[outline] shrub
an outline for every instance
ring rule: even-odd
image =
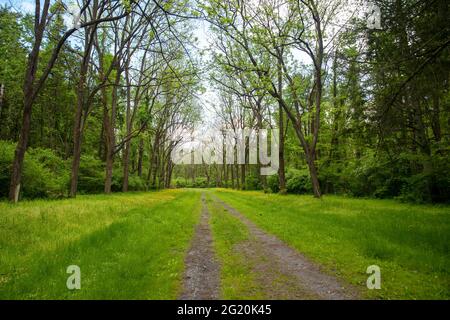
[[[82,194],[85,193],[100,193],[104,191],[105,172],[104,165],[101,160],[89,155],[82,155],[81,157],[80,164],[78,182],[78,192]]]
[[[194,181],[193,187],[196,188],[208,188],[209,186],[206,178],[202,177],[198,178],[197,177]]]
[[[275,193],[279,192],[279,179],[278,174],[276,174],[274,175],[268,176],[267,181],[267,185],[271,192]]]
[[[66,162],[60,158],[52,151],[48,149],[38,148],[29,148],[25,155],[23,171],[21,182],[21,197],[25,198],[50,197],[52,198],[61,197],[67,192],[68,174]],[[8,197],[11,169],[16,144],[8,141],[0,141],[0,197]]]
[[[129,184],[128,189],[131,191],[143,191],[147,189],[147,185],[145,179],[142,178],[137,175],[131,175],[130,173],[129,178]]]
[[[300,170],[294,169],[288,169],[286,175],[286,188],[288,193],[299,194],[312,193],[312,188],[309,173],[307,169]]]
[[[192,187],[192,184],[188,183],[185,178],[177,178],[172,181],[173,186],[175,186],[177,188],[183,188]]]
[[[261,188],[261,184],[259,179],[260,178],[253,174],[251,174],[247,176],[245,182],[245,189],[248,190],[260,190]]]
[[[11,174],[10,170],[14,155],[15,144],[9,142],[0,140],[0,197],[7,197],[9,192],[10,178]]]

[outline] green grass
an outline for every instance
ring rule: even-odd
[[[211,215],[210,221],[214,243],[214,247],[221,266],[221,299],[264,299],[263,293],[252,271],[248,260],[234,248],[239,245],[249,241],[249,233],[247,228],[244,224],[224,210],[224,208],[216,203],[209,197],[207,197],[208,208]]]
[[[176,299],[181,291],[181,282],[184,269],[184,258],[200,213],[200,192],[196,190],[169,190],[159,192],[82,196],[76,199],[53,201],[25,201],[16,205],[0,202],[0,299]],[[360,288],[364,297],[390,299],[450,299],[450,257],[449,253],[450,213],[449,207],[410,205],[388,200],[370,200],[328,196],[319,201],[310,196],[280,195],[217,189],[212,192],[237,209],[267,232],[274,234],[324,267],[325,271],[338,276]],[[247,227],[208,198],[214,243],[221,265],[222,299],[264,299],[264,294],[248,260],[235,250],[236,246],[250,240]],[[369,290],[365,287],[367,266],[374,264],[381,267],[382,290]],[[81,269],[81,290],[67,290],[66,283],[68,276],[65,269],[70,265],[78,265]]]
[[[450,212],[449,207],[427,206],[402,204],[391,200],[378,200],[356,199],[325,195],[321,201],[310,196],[283,195],[215,189],[214,193],[268,232],[276,235],[284,241],[309,257],[314,261],[323,265],[326,271],[339,276],[361,289],[362,297],[389,299],[450,299],[450,259],[449,252]],[[381,290],[368,290],[365,285],[368,276],[365,271],[369,265],[378,265],[381,269]]]
[[[15,205],[0,202],[0,299],[143,299],[176,299],[179,293],[184,265],[183,261],[199,216],[200,208],[199,193],[195,191],[169,190],[158,192],[86,196],[81,196],[76,199],[56,201],[46,201],[42,200],[25,202]],[[70,265],[78,265],[81,269],[81,290],[68,290],[66,286],[67,275],[66,268]]]

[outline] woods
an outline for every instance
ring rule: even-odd
[[[41,197],[57,198],[74,197],[80,193],[105,193],[180,187],[224,187],[280,193],[311,194],[318,198],[325,194],[343,194],[359,197],[394,198],[415,202],[448,202],[450,181],[449,112],[449,50],[448,1],[376,0],[369,2],[306,0],[252,0],[144,1],[84,0],[79,2],[36,0],[32,12],[20,11],[20,4],[3,5],[0,10],[0,197],[16,202],[22,199]],[[276,175],[263,176],[260,154],[256,164],[250,164],[249,139],[245,137],[244,164],[207,163],[178,165],[173,162],[172,153],[179,145],[189,143],[190,134],[206,128],[217,131],[248,129],[278,129],[278,171]],[[379,26],[371,27],[372,19],[379,19]]]

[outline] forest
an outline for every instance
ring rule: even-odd
[[[94,193],[179,187],[229,187],[248,190],[261,189],[273,192],[324,194],[347,194],[359,197],[393,198],[421,202],[447,202],[449,198],[449,34],[447,1],[373,1],[382,12],[380,29],[367,27],[364,3],[350,6],[344,1],[322,1],[265,1],[257,8],[246,7],[242,1],[82,1],[77,17],[68,3],[45,1],[32,12],[25,12],[5,3],[1,9],[0,50],[0,144],[0,196],[15,201],[21,198],[52,197],[73,197],[78,193]],[[280,128],[279,174],[266,177],[260,175],[257,164],[202,164],[174,166],[170,154],[177,142],[168,138],[179,128],[196,128],[207,125],[218,128]],[[199,22],[205,25],[206,32],[195,32]],[[209,94],[213,102],[201,97]]]

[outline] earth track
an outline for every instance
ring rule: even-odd
[[[205,202],[205,197],[203,193],[201,198],[202,204],[202,210],[199,224],[197,225],[191,245],[185,259],[185,271],[183,279],[183,291],[180,297],[183,300],[212,300],[219,299],[220,291],[220,266],[215,256],[211,231],[209,223],[210,215]]]

